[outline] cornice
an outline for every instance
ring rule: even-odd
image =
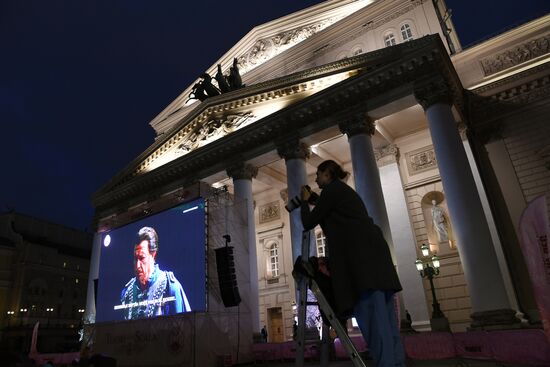
[[[492,95],[486,96],[479,95],[474,92],[468,94],[468,107],[470,116],[469,120],[474,126],[478,130],[484,126],[488,126],[495,121],[507,116],[520,113],[525,109],[538,103],[546,103],[550,97],[550,75],[547,74],[536,79],[511,87]]]
[[[237,131],[191,152],[152,171],[139,175],[131,175],[132,166],[118,176],[116,180],[102,189],[94,195],[93,202],[97,213],[103,216],[113,213],[131,198],[135,200],[141,196],[150,195],[156,191],[160,193],[168,187],[177,187],[224,170],[237,159],[244,161],[276,149],[275,141],[279,141],[292,133],[299,137],[304,137],[332,126],[352,115],[367,113],[369,109],[375,109],[392,101],[412,94],[414,82],[439,75],[445,77],[450,88],[455,95],[463,92],[441,39],[436,35],[408,42],[403,49],[396,48],[397,54],[393,62],[387,61],[380,66],[352,77],[312,95]],[[170,136],[155,144],[135,162],[139,162],[154,150],[172,138]],[[362,60],[369,60],[367,53]]]
[[[413,0],[411,1],[399,1],[400,4],[384,2],[379,3],[381,6],[374,5],[365,9],[361,9],[358,13],[354,24],[348,21],[346,23],[347,31],[341,32],[341,36],[335,39],[326,47],[321,48],[312,54],[309,60],[312,60],[337,48],[368,32],[376,29],[414,10],[416,7],[421,6],[424,0]]]
[[[479,55],[485,55],[494,54],[496,49],[502,46],[510,45],[538,33],[549,28],[550,22],[550,14],[548,14],[525,24],[486,40],[481,43],[465,49],[460,52],[455,54],[451,57],[454,62],[463,62],[467,59],[473,57],[479,57]]]

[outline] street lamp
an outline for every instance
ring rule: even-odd
[[[425,261],[418,259],[415,262],[416,267],[421,277],[429,279],[432,296],[432,316],[430,322],[432,330],[443,331],[449,331],[449,325],[448,320],[443,313],[437,300],[433,280],[434,276],[440,275],[440,261],[438,257],[434,255],[429,259],[430,252],[429,248],[425,243],[420,248],[424,258],[429,258]]]
[[[10,324],[12,318],[15,313],[16,312],[12,310],[8,310],[7,313],[8,317],[7,315],[8,323],[8,329],[11,325]]]
[[[54,308],[46,308],[47,316],[48,314],[47,321],[47,325],[49,328],[50,322],[50,316],[51,314],[54,310]]]
[[[20,324],[22,327],[23,323],[23,318],[27,312],[29,310],[26,308],[21,308],[20,311]]]

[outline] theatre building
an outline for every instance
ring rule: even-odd
[[[550,191],[550,15],[534,20],[463,50],[444,1],[414,0],[331,0],[255,27],[207,70],[196,70],[197,76],[207,72],[213,79],[198,78],[149,123],[158,135],[152,145],[93,195],[97,232],[89,282],[101,277],[97,263],[105,232],[186,202],[194,196],[205,196],[208,213],[208,196],[228,190],[227,196],[244,206],[245,235],[230,244],[248,255],[246,275],[238,284],[244,304],[238,311],[250,318],[250,332],[257,333],[266,324],[270,342],[291,340],[296,298],[292,271],[293,261],[301,252],[302,226],[298,209],[288,213],[284,207],[306,183],[319,192],[314,180],[317,165],[332,158],[351,173],[346,182],[360,194],[372,219],[382,230],[390,246],[403,288],[399,298],[402,319],[407,309],[416,331],[446,328],[445,322],[431,318],[434,292],[451,330],[513,328],[540,323],[528,272],[520,246],[519,223],[523,211],[533,199]],[[210,88],[226,89],[214,79],[219,66],[222,74],[235,76],[234,59],[244,86],[217,93]],[[433,278],[434,290],[417,269],[417,260],[429,265],[434,254],[440,260],[439,274]],[[311,245],[313,255],[326,254],[324,233],[317,227]],[[217,288],[214,259],[208,258],[206,287]],[[93,289],[90,285],[87,312],[92,310]],[[221,237],[223,231],[208,234],[208,238]],[[425,245],[429,255],[423,256],[421,246]]]

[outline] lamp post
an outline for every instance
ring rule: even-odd
[[[7,319],[8,323],[7,327],[9,328],[11,326],[10,324],[14,314],[15,314],[15,311],[11,310],[7,311]]]
[[[432,316],[430,320],[431,327],[433,331],[450,331],[448,320],[443,313],[438,302],[433,281],[433,278],[440,274],[440,263],[439,258],[435,255],[429,258],[430,254],[429,248],[425,243],[420,247],[423,258],[427,258],[427,261],[417,259],[415,263],[417,269],[421,277],[429,279],[432,296]]]
[[[46,308],[47,316],[48,314],[47,321],[47,326],[49,329],[50,321],[50,316],[51,314],[54,310],[54,308]]]
[[[20,326],[24,325],[23,324],[23,319],[26,315],[26,314],[28,311],[28,309],[26,308],[21,308],[20,311]]]

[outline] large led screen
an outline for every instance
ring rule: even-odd
[[[199,199],[167,210],[102,234],[102,239],[96,317],[97,322],[146,318],[192,311],[205,311],[206,306],[205,285],[205,259],[206,255],[205,212],[203,199]]]

